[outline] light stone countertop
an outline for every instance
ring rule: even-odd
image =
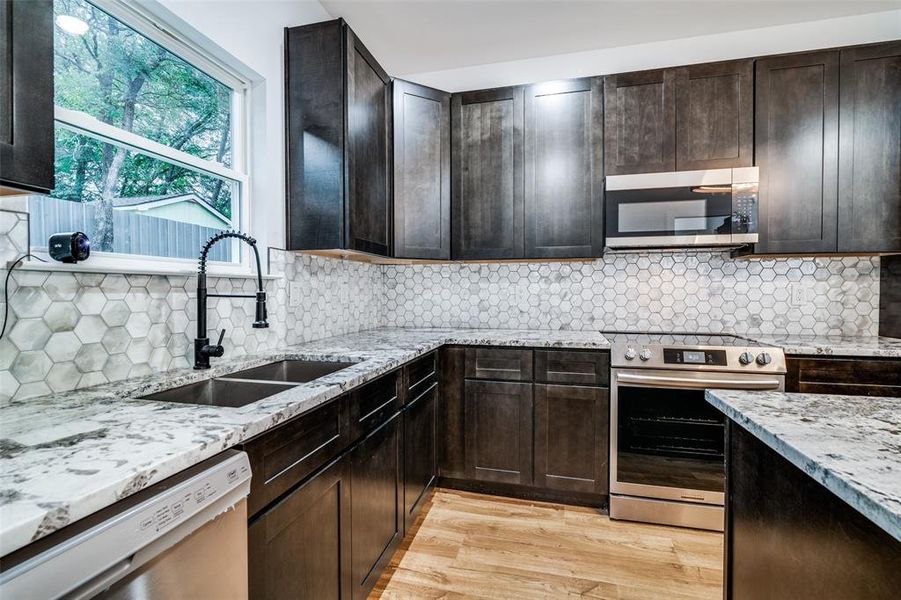
[[[901,398],[720,390],[707,390],[706,395],[708,402],[901,542]]]
[[[740,334],[759,343],[779,347],[783,349],[786,355],[814,355],[860,357],[878,357],[901,358],[901,339],[881,336],[875,337],[791,335],[776,335]]]
[[[281,350],[215,361],[212,369],[200,372],[185,369],[73,392],[0,404],[0,556],[8,553],[290,419],[442,345],[451,344],[606,349],[610,343],[599,332],[435,329],[381,329],[334,337]],[[308,359],[358,363],[347,368],[237,409],[139,400],[141,396],[283,359]]]

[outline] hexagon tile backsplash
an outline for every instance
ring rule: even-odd
[[[838,258],[755,260],[733,260],[722,252],[685,252],[652,254],[614,254],[589,262],[410,265],[381,266],[269,250],[269,268],[278,277],[266,280],[271,328],[262,330],[251,329],[253,304],[245,299],[210,298],[209,330],[226,328],[226,351],[232,356],[382,326],[625,330],[733,331],[739,333],[766,333],[876,335],[878,330],[879,258]],[[10,316],[6,334],[0,342],[0,399],[34,397],[189,365],[196,325],[194,277],[47,272],[15,269],[10,284]],[[0,209],[0,259],[4,264],[27,249],[27,214]],[[209,278],[209,287],[221,291],[254,291],[255,281],[249,278]],[[298,306],[288,306],[288,282],[298,282],[302,296]]]
[[[420,265],[385,268],[386,284],[385,325],[401,327],[446,327],[668,331],[758,333],[876,335],[878,330],[879,284],[879,258],[802,258],[732,260],[727,252],[690,251],[673,253],[611,254],[591,262]]]

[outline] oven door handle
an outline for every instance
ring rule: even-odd
[[[625,383],[637,383],[655,387],[705,388],[760,390],[778,390],[781,386],[781,381],[773,379],[757,379],[753,380],[731,379],[720,379],[686,378],[651,375],[644,375],[625,373],[617,373],[617,381]]]

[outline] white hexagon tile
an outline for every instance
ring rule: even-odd
[[[243,354],[378,327],[456,327],[557,329],[729,331],[753,333],[876,335],[878,327],[879,261],[875,258],[836,258],[760,260],[733,260],[720,252],[689,252],[654,254],[616,254],[590,262],[409,265],[383,266],[268,250],[269,271],[278,277],[266,280],[270,329],[252,329],[253,307],[249,299],[210,298],[208,319],[210,331],[226,328],[225,345],[229,354]],[[10,283],[10,316],[6,334],[0,342],[0,399],[23,398],[75,389],[190,365],[196,322],[195,277],[46,272],[16,269]],[[28,245],[27,214],[0,209],[0,259],[4,264],[24,252]],[[209,286],[220,292],[254,292],[253,278],[209,278]],[[296,305],[290,302],[288,282],[296,283],[300,296]]]
[[[614,254],[589,262],[417,265],[384,267],[386,291],[384,325],[398,327],[448,327],[615,330],[654,330],[753,333],[876,335],[878,328],[879,282],[879,258],[837,258],[753,260],[733,260],[724,252],[676,252],[672,253]]]

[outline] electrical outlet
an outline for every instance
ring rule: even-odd
[[[300,283],[296,282],[289,282],[288,289],[288,305],[291,307],[296,307],[300,306],[301,302],[301,288]]]
[[[800,283],[794,283],[791,287],[791,306],[800,306],[806,303],[809,299],[808,288]]]

